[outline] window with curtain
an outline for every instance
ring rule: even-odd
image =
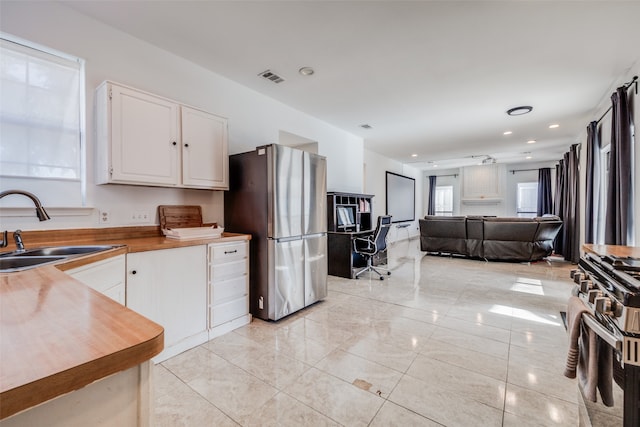
[[[532,218],[536,216],[537,210],[538,186],[538,182],[521,182],[517,184],[517,197],[516,204],[517,202],[516,211],[518,217],[528,218]]]
[[[453,186],[436,186],[435,193],[435,215],[448,216],[453,216]]]
[[[82,193],[84,177],[83,153],[84,101],[84,65],[83,60],[4,35],[0,39],[0,170],[3,188],[14,187],[34,192],[45,203],[51,206],[82,206]]]

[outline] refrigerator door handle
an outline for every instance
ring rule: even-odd
[[[271,239],[278,243],[288,242],[293,241],[300,240],[304,237],[300,236],[294,236],[290,237],[287,237]]]
[[[326,236],[327,233],[323,232],[319,233],[309,234],[303,236],[303,238],[314,238]]]

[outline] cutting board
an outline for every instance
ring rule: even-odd
[[[158,210],[161,229],[178,228],[186,228],[203,227],[201,206],[197,205],[159,205]]]

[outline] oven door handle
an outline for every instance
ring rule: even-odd
[[[582,318],[586,325],[590,328],[601,338],[616,350],[618,351],[622,351],[623,338],[621,334],[619,336],[608,330],[599,323],[591,314],[583,313]]]

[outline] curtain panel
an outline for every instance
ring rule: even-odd
[[[430,215],[435,215],[435,200],[436,184],[437,176],[429,176],[429,190],[428,207],[427,214]]]
[[[560,233],[561,237],[556,239],[555,252],[563,255],[565,260],[577,263],[580,257],[580,219],[579,210],[580,206],[579,187],[579,154],[580,144],[574,144],[564,156],[557,167],[556,189],[560,189],[556,194],[556,199],[555,214],[561,218],[563,222],[563,227]]]
[[[538,175],[538,184],[537,207],[537,216],[542,216],[546,214],[551,214],[553,211],[552,192],[551,185],[551,168],[540,168]]]
[[[632,170],[633,138],[632,131],[633,127],[626,87],[620,87],[612,95],[612,125],[607,192],[605,223],[605,244],[616,245],[626,245],[633,242],[633,195]]]
[[[598,229],[598,211],[600,195],[600,152],[601,148],[600,137],[600,131],[597,121],[592,121],[587,127],[586,179],[585,222],[585,243],[595,243]]]

